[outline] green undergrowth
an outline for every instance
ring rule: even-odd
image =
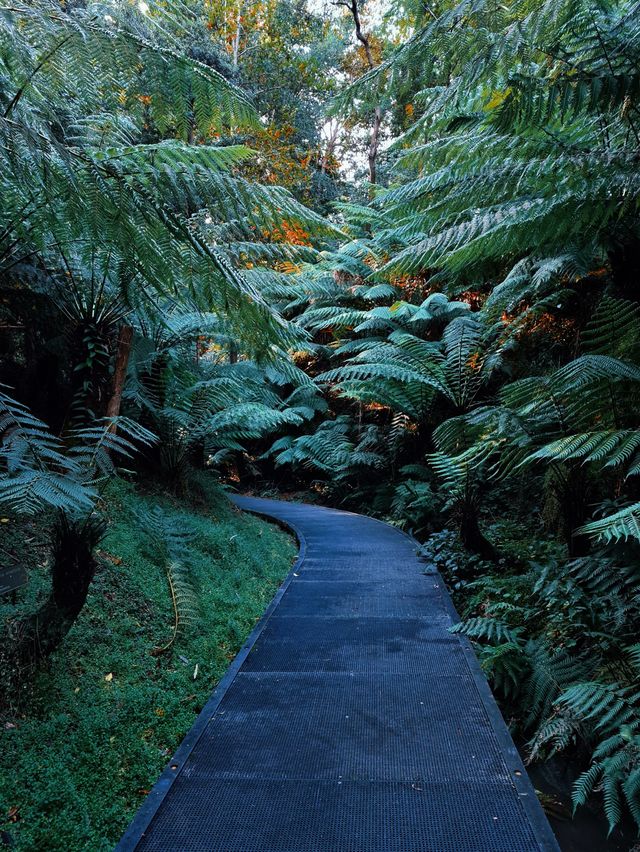
[[[297,549],[290,537],[270,524],[235,510],[221,491],[203,481],[198,504],[138,490],[124,481],[111,488],[105,507],[111,524],[100,551],[100,564],[85,609],[64,642],[37,677],[28,701],[2,718],[2,745],[0,751],[0,844],[20,850],[110,850],[264,610],[292,564]],[[199,601],[198,617],[165,654],[156,652],[172,638],[173,612],[166,571],[158,550],[140,528],[139,513],[159,507],[189,535],[190,577]],[[46,592],[46,556],[39,531],[32,526],[24,537],[35,547],[28,585],[15,603],[3,599],[0,614],[2,627]]]
[[[563,544],[530,523],[505,519],[485,523],[484,528],[501,555],[496,563],[484,561],[464,551],[455,532],[447,529],[432,535],[423,548],[424,556],[441,570],[463,621],[453,629],[471,639],[482,667],[515,737],[521,743],[524,760],[531,764],[553,759],[556,766],[565,766],[575,780],[569,798],[562,789],[559,798],[567,815],[575,808],[581,817],[584,808],[603,815],[592,848],[604,849],[607,829],[612,838],[633,837],[640,824],[640,716],[638,627],[640,623],[640,553],[636,542],[593,548],[585,555],[569,557]]]

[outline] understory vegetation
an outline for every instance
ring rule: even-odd
[[[10,694],[13,705],[7,713],[0,762],[0,807],[3,818],[4,842],[22,849],[112,849],[135,812],[259,618],[291,566],[296,550],[293,540],[273,526],[232,509],[224,493],[207,482],[205,474],[197,500],[184,501],[122,483],[110,487],[101,510],[111,525],[96,554],[98,565],[87,603],[61,648],[53,654],[34,680],[20,685],[24,695]],[[38,526],[9,519],[9,534],[18,540],[30,540],[20,555],[36,560],[25,597],[14,604],[4,601],[0,609],[1,620],[15,620],[23,610],[48,593],[47,542]],[[167,540],[181,538],[189,544],[182,563],[169,562],[158,542],[158,531]],[[175,597],[167,594],[169,576]],[[175,637],[176,611],[180,617]]]
[[[578,773],[572,804],[600,803],[609,826],[640,823],[640,127],[640,4],[631,0],[435,0],[350,0],[342,2],[180,0],[176,3],[37,0],[0,9],[0,185],[0,519],[6,582],[21,585],[18,610],[2,606],[2,702],[9,752],[18,742],[33,770],[52,719],[82,712],[79,737],[114,712],[126,729],[109,759],[113,768],[130,738],[137,756],[112,813],[117,830],[98,825],[87,798],[86,830],[114,840],[141,788],[146,789],[194,708],[181,705],[194,662],[203,668],[190,690],[201,700],[274,588],[291,553],[268,559],[258,587],[218,615],[208,612],[207,552],[250,579],[258,529],[269,552],[276,533],[230,514],[202,481],[331,503],[375,515],[411,532],[442,571],[464,620],[455,629],[472,639],[505,714],[531,762],[561,755]],[[149,598],[150,613],[137,634],[131,608],[119,613],[122,634],[103,621],[121,584],[139,583],[104,553],[154,573],[151,587],[132,591],[132,601]],[[125,669],[144,656],[150,680],[133,685],[132,710],[102,705],[122,687]],[[127,720],[149,689],[171,693],[154,724]],[[41,820],[17,830],[16,804],[4,813],[25,848],[46,848]],[[205,501],[194,535],[185,537],[175,517],[196,498]],[[93,679],[99,705],[83,704],[83,678]],[[205,650],[193,619],[213,618]],[[33,528],[34,552],[10,536]],[[69,837],[65,848],[83,848],[85,834]]]

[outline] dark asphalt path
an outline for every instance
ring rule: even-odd
[[[251,498],[234,498],[241,508],[272,516],[295,528],[301,543],[301,554],[289,577],[125,834],[118,849],[151,852],[526,852],[559,850],[468,641],[447,631],[457,618],[439,574],[416,557],[414,542],[390,526],[363,516],[318,507]]]

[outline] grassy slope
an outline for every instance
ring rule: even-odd
[[[284,578],[296,553],[294,543],[283,532],[257,519],[236,512],[219,492],[209,493],[208,509],[189,507],[163,496],[137,494],[130,485],[120,483],[107,501],[111,527],[102,548],[105,553],[86,608],[62,646],[38,678],[34,696],[26,711],[0,721],[3,729],[0,750],[0,830],[0,846],[13,840],[20,850],[110,850],[134,812]],[[178,639],[172,654],[155,657],[150,652],[171,636],[172,613],[165,571],[142,537],[132,513],[143,504],[161,506],[184,520],[193,532],[193,575],[200,593],[202,616],[198,626]],[[25,603],[46,590],[46,568],[34,568]],[[0,623],[17,611],[5,602],[0,608]]]

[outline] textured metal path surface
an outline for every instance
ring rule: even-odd
[[[250,498],[234,498],[241,508],[275,517],[293,527],[301,543],[301,554],[287,580],[125,834],[118,849],[152,852],[528,852],[559,849],[467,640],[447,632],[456,616],[439,574],[417,558],[413,541],[388,525],[362,516],[317,507]]]

